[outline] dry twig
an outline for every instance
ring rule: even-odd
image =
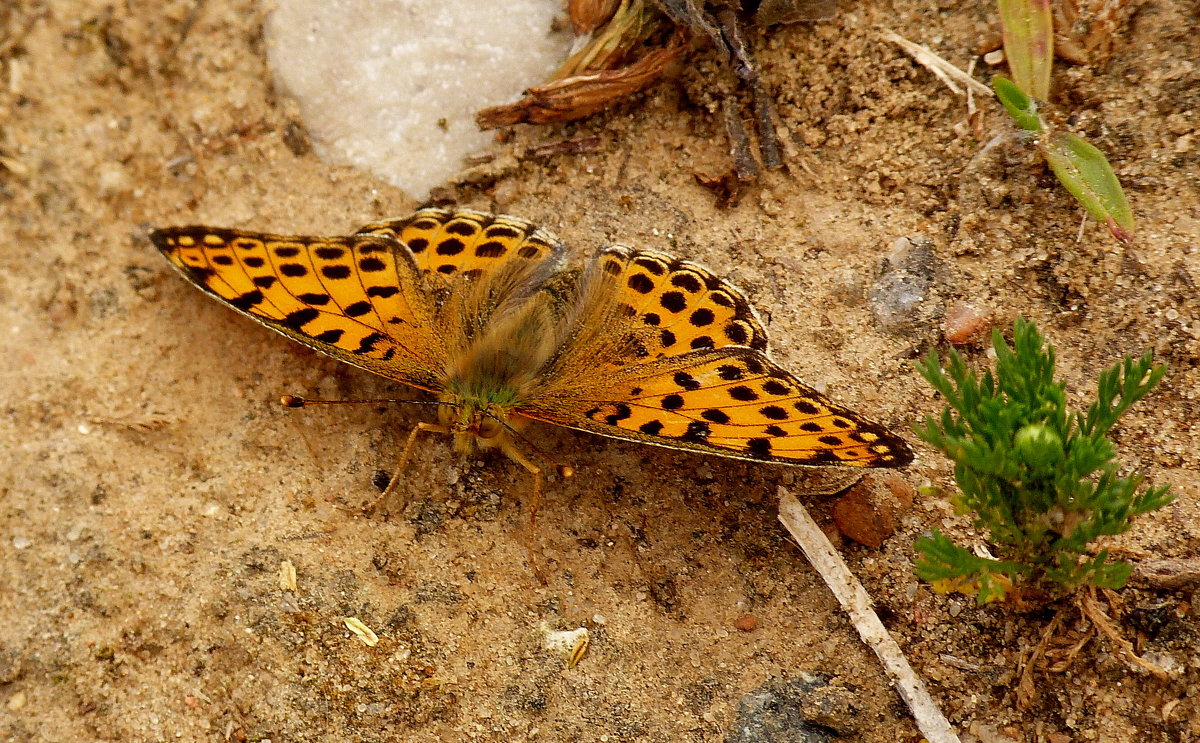
[[[1056,613],[1052,620],[1043,631],[1037,644],[1030,650],[1029,655],[1021,665],[1019,681],[1017,688],[1017,710],[1026,711],[1036,696],[1036,690],[1034,684],[1034,674],[1037,663],[1042,658],[1051,639],[1061,623],[1062,617],[1061,613]]]
[[[1131,643],[1119,634],[1111,619],[1096,598],[1095,589],[1089,589],[1080,594],[1078,602],[1081,611],[1092,623],[1098,633],[1108,638],[1116,647],[1118,655],[1131,667],[1139,668],[1150,673],[1160,680],[1165,681],[1169,680],[1169,676],[1165,670],[1137,655]]]
[[[901,697],[909,707],[921,732],[930,743],[958,743],[959,739],[920,678],[915,673],[871,606],[871,599],[859,581],[855,578],[823,532],[796,498],[780,487],[779,518],[840,603],[864,641],[877,655]]]
[[[1142,583],[1152,588],[1170,590],[1193,587],[1200,583],[1200,558],[1182,558],[1140,562],[1136,564],[1132,576],[1132,580]]]
[[[629,66],[554,80],[527,90],[524,98],[514,103],[483,109],[476,114],[477,125],[483,130],[520,123],[542,124],[575,120],[597,112],[618,100],[648,87],[658,80],[664,68],[683,52],[685,46],[678,37],[670,46],[650,52]]]
[[[880,31],[884,39],[896,44],[909,54],[920,64],[928,69],[937,77],[953,92],[958,95],[963,95],[964,91],[954,81],[958,81],[977,94],[991,97],[992,91],[986,86],[939,56],[926,47],[910,41],[887,29]]]

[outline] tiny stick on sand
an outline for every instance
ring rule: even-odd
[[[784,488],[780,488],[779,518],[847,613],[864,642],[874,651],[913,715],[921,732],[930,743],[959,743],[959,739],[920,679],[915,673],[871,606],[871,599],[861,584],[853,575],[820,528],[796,498]]]

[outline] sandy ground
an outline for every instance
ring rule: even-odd
[[[26,2],[1,7],[0,252],[0,736],[7,741],[318,741],[451,740],[722,741],[734,726],[742,698],[778,678],[826,677],[824,722],[846,740],[905,742],[919,736],[888,679],[774,519],[778,489],[809,489],[796,471],[701,457],[552,430],[535,431],[538,444],[580,474],[552,485],[534,534],[546,556],[548,585],[539,585],[524,561],[525,474],[505,460],[459,462],[437,438],[423,442],[404,486],[409,508],[389,519],[358,516],[421,410],[359,406],[288,412],[275,403],[280,392],[347,398],[395,395],[394,385],[303,349],[208,300],[174,274],[144,238],[146,225],[198,222],[284,231],[337,233],[417,206],[402,194],[353,170],[325,165],[305,149],[293,104],[274,93],[264,61],[259,14],[250,2]],[[897,429],[940,407],[911,364],[941,338],[941,304],[968,299],[994,311],[1002,323],[1027,315],[1053,339],[1074,400],[1086,401],[1098,372],[1124,354],[1153,349],[1171,368],[1164,382],[1115,432],[1123,463],[1175,488],[1179,500],[1106,545],[1135,562],[1196,556],[1200,533],[1196,477],[1200,469],[1200,140],[1200,14],[1187,0],[1137,2],[1106,63],[1055,68],[1060,100],[1075,126],[1110,155],[1139,217],[1140,243],[1124,250],[1092,223],[1079,232],[1080,211],[1030,152],[1004,143],[984,152],[967,122],[965,103],[877,34],[884,25],[962,65],[997,31],[990,3],[869,2],[829,23],[781,29],[752,41],[795,148],[789,174],[772,173],[735,208],[722,211],[692,177],[728,167],[718,102],[733,86],[708,51],[642,98],[579,125],[517,130],[491,163],[445,192],[461,205],[525,215],[560,234],[581,258],[609,239],[666,250],[706,263],[747,289],[769,323],[775,357],[810,383]],[[1037,674],[1038,699],[1026,713],[1013,708],[1019,663],[1050,618],[933,594],[911,574],[913,540],[934,525],[967,535],[944,500],[922,498],[881,550],[841,545],[898,640],[967,741],[1188,741],[1200,738],[1200,671],[1194,583],[1174,590],[1125,589],[1122,631],[1170,674],[1165,681],[1128,669],[1108,641],[1090,641],[1066,670]],[[914,327],[889,331],[874,321],[866,299],[894,239],[928,238],[939,261],[937,292]],[[593,636],[587,656],[573,668],[543,646],[544,631],[583,627]],[[536,159],[519,156],[535,145],[594,134],[599,151]],[[921,446],[908,481],[950,485],[948,462]],[[1002,113],[986,104],[982,142],[1008,129]],[[344,627],[355,616],[383,638],[369,648]],[[806,497],[818,519],[829,522],[830,497]],[[280,589],[282,562],[295,565],[298,589]],[[1088,629],[1076,617],[1065,628],[1068,641]],[[734,627],[748,613],[759,621],[751,633]]]

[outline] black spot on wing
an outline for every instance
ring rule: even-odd
[[[680,387],[686,390],[692,391],[700,388],[701,383],[695,379],[692,375],[686,372],[680,371],[675,374],[673,378],[674,383]]]
[[[718,375],[722,380],[729,381],[735,381],[744,378],[744,371],[741,367],[730,364],[719,366],[717,370]]]
[[[462,240],[455,238],[448,238],[439,242],[436,248],[437,255],[450,256],[456,255],[464,251],[465,245]]]
[[[474,235],[477,231],[477,226],[469,221],[457,221],[446,225],[445,230],[448,233],[463,236],[469,236]]]
[[[772,448],[771,441],[766,438],[754,438],[747,441],[747,451],[753,457],[760,459],[769,459],[772,455]]]
[[[728,393],[732,399],[742,402],[747,402],[759,399],[759,394],[747,386],[739,385],[729,388]]]
[[[659,434],[664,427],[664,424],[658,420],[652,420],[643,424],[639,427],[639,431],[644,434],[655,435]]]
[[[770,395],[781,396],[791,393],[791,389],[783,383],[777,380],[772,379],[764,383],[762,387],[763,391]]]
[[[664,292],[660,299],[660,303],[663,308],[673,313],[678,313],[687,308],[687,303],[683,293],[676,291]]]
[[[321,306],[328,304],[331,300],[329,294],[317,293],[303,293],[297,297],[300,301],[308,305]]]
[[[776,405],[768,405],[759,409],[759,413],[765,417],[772,420],[783,420],[787,419],[788,415],[787,411],[781,407]]]
[[[302,331],[304,325],[319,317],[319,311],[310,307],[307,307],[290,313],[281,320],[283,325],[293,330]]]
[[[629,277],[627,284],[630,288],[639,293],[646,294],[654,290],[655,286],[654,282],[647,276],[641,273],[637,273]]]
[[[264,297],[260,291],[253,290],[242,294],[229,300],[229,304],[240,310],[247,311],[263,301]]]
[[[629,418],[632,414],[631,408],[627,404],[619,403],[615,406],[616,412],[605,417],[605,423],[612,426],[616,426],[621,421]]]
[[[690,273],[680,273],[672,276],[670,280],[672,285],[679,287],[690,293],[697,293],[702,287],[700,280]]]
[[[344,309],[345,314],[350,317],[358,317],[370,313],[373,309],[371,303],[364,301],[358,301],[346,306]]]
[[[504,244],[498,241],[492,240],[477,245],[474,252],[477,257],[490,258],[497,258],[503,256],[507,249]]]
[[[362,354],[372,351],[377,343],[385,339],[384,335],[377,333],[371,333],[362,339],[359,346],[354,352]]]
[[[805,400],[800,400],[793,403],[793,407],[799,412],[806,415],[817,415],[821,411],[815,405]]]

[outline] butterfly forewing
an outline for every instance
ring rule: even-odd
[[[335,357],[393,379],[426,389],[438,389],[437,372],[444,363],[443,346],[431,334],[433,304],[409,252],[391,236],[366,234],[344,237],[286,236],[200,226],[160,229],[150,233],[153,244],[193,283],[216,298],[269,327]]]

